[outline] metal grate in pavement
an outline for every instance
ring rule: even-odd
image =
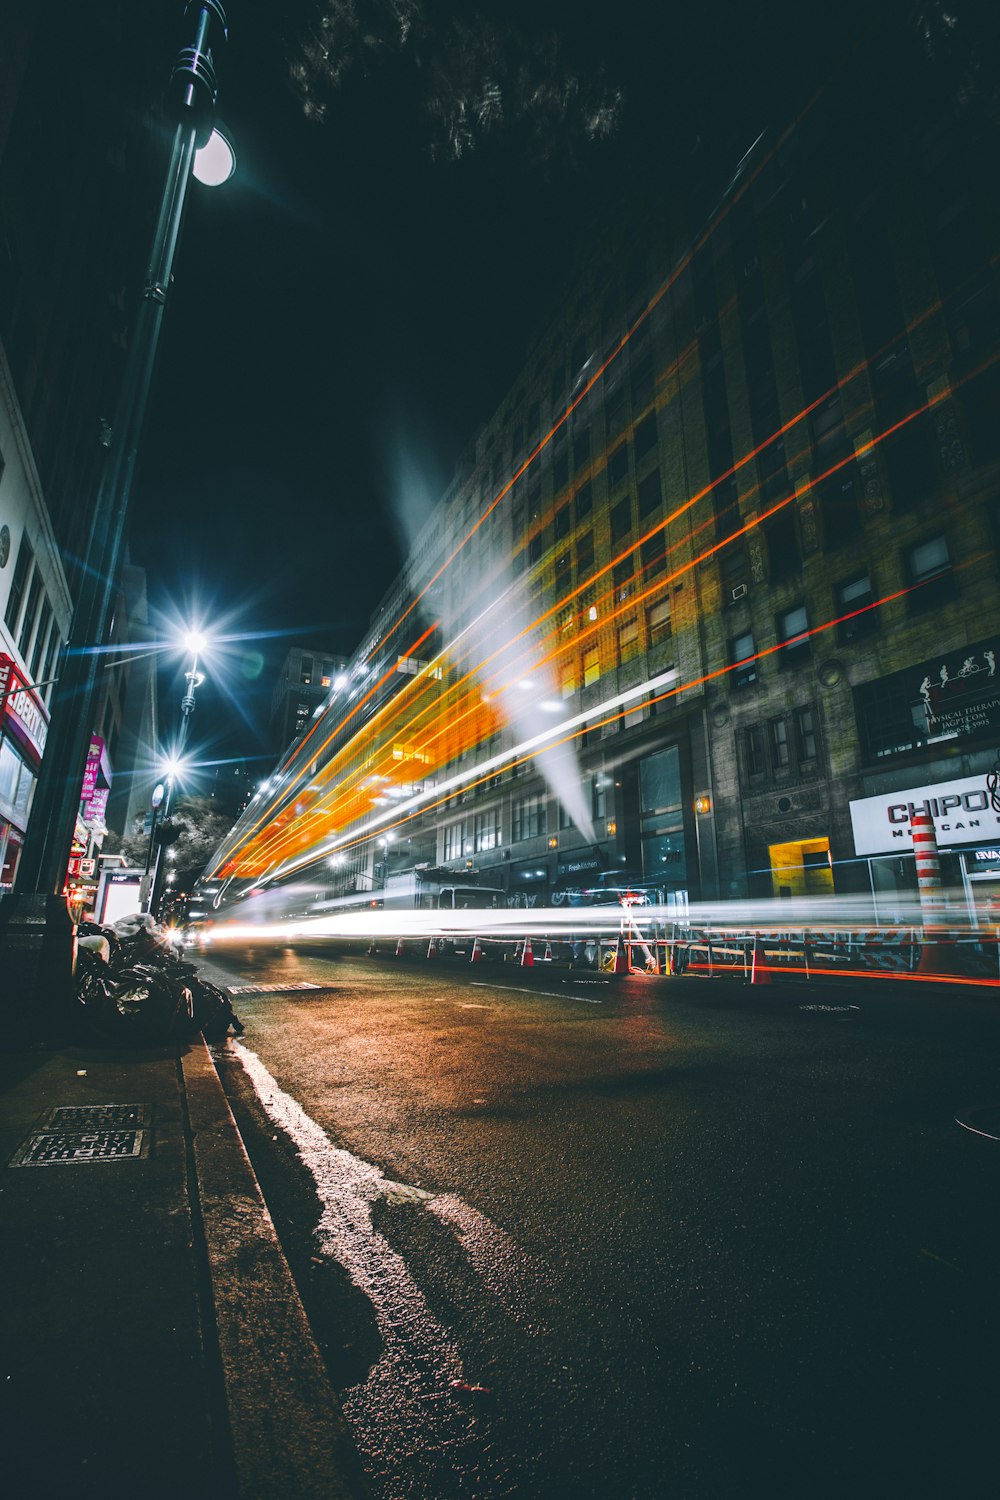
[[[227,988],[230,995],[245,995],[272,993],[290,993],[298,991],[320,990],[325,987],[316,983],[305,981],[290,983],[267,983],[238,986],[228,985]]]
[[[8,1165],[14,1167],[80,1164],[103,1161],[139,1160],[149,1155],[151,1132],[147,1127],[152,1112],[148,1103],[121,1105],[112,1104],[52,1107],[42,1121],[17,1150]]]

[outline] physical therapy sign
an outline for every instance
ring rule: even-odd
[[[850,802],[856,855],[862,856],[912,851],[911,819],[916,811],[927,811],[934,823],[938,846],[945,848],[992,841],[1000,837],[1000,808],[995,807],[985,775],[899,791]]]

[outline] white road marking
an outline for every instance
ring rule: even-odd
[[[540,995],[569,1000],[575,1000],[581,1003],[596,1004],[603,1004],[602,1000],[567,994],[563,992],[557,992],[539,991],[525,987],[493,984],[485,982],[472,981],[473,986],[500,989],[528,995]]]

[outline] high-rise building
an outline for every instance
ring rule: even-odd
[[[946,878],[970,897],[1000,876],[1000,596],[1000,300],[997,269],[1000,209],[990,120],[945,106],[928,83],[893,80],[873,70],[820,94],[783,133],[761,138],[725,187],[701,183],[705,218],[671,186],[623,209],[589,259],[425,527],[410,540],[410,567],[383,599],[339,692],[214,858],[212,870],[240,881],[314,878],[328,895],[401,891],[427,873],[475,874],[514,905],[578,901],[583,890],[640,882],[679,909],[690,899],[867,891],[882,910],[916,886],[909,823],[916,807],[934,811]]]
[[[347,660],[320,646],[292,647],[282,664],[275,682],[268,723],[268,738],[275,755],[281,755],[304,731],[328,698],[336,680],[346,668]]]

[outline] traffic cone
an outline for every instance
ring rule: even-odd
[[[534,958],[532,944],[530,938],[526,938],[523,945],[520,962],[520,966],[527,967],[534,966]]]
[[[376,956],[377,952],[376,938],[372,937],[368,950],[368,956]]]
[[[612,971],[615,975],[629,973],[629,964],[625,949],[623,934],[619,932],[616,945],[614,961]]]
[[[395,957],[400,958],[404,956],[404,947],[403,938],[400,936],[397,941],[395,952]]]
[[[477,935],[474,941],[473,949],[471,954],[470,963],[474,963],[483,962],[485,955],[480,940]]]
[[[673,968],[669,941],[664,941],[663,948],[663,957],[659,972],[664,976],[670,976],[673,972]]]
[[[750,984],[772,984],[772,977],[767,967],[763,941],[759,932],[755,934],[752,958]]]
[[[553,960],[551,941],[547,940],[546,942],[543,962],[552,962],[552,958]]]
[[[436,959],[438,956],[438,951],[436,938],[432,936],[429,941],[427,953],[427,959]]]

